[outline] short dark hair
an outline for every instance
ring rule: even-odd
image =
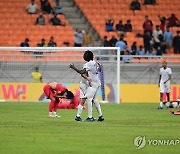
[[[84,60],[90,62],[88,61],[93,60],[93,55],[92,51],[87,50],[87,52],[86,50],[83,56]]]
[[[66,89],[67,94],[66,97],[67,99],[71,99],[74,98],[74,95],[71,91],[67,90]]]
[[[29,38],[25,38],[25,41],[29,41]]]

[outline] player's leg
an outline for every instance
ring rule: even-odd
[[[92,101],[94,97],[96,92],[96,88],[90,87],[88,87],[87,90],[87,94],[86,95],[87,97],[86,101],[88,105],[88,118],[84,121],[90,122],[95,120],[92,115]]]
[[[162,83],[160,83],[160,104],[158,108],[159,109],[163,109],[163,98],[164,88],[164,84]]]
[[[67,109],[76,109],[76,106],[72,103],[71,103],[67,105]]]
[[[166,105],[168,109],[169,108],[173,106],[171,102],[170,101],[170,93],[166,93],[167,101]]]
[[[167,98],[167,103],[166,104],[167,108],[172,107],[172,103],[170,101],[170,83],[166,83],[165,90]]]
[[[85,104],[86,99],[86,95],[87,89],[86,85],[82,83],[80,83],[80,102],[77,108],[78,109],[77,114],[75,118],[76,121],[82,121],[81,117],[80,117],[82,113],[84,104]]]
[[[49,104],[49,113],[48,117],[55,117],[53,113],[54,112],[55,100],[53,99],[52,98]]]
[[[57,98],[55,99],[54,108],[53,114],[55,117],[59,117],[61,116],[57,115],[57,111],[59,102],[59,98]]]
[[[84,104],[85,104],[86,98],[80,98],[80,102],[77,108],[78,109],[77,114],[75,118],[76,121],[82,121],[81,117],[80,117],[82,113]]]
[[[163,109],[163,93],[160,92],[160,104],[158,108],[159,109]]]
[[[59,103],[58,105],[58,109],[67,109],[69,104],[67,103]]]
[[[104,117],[103,117],[100,104],[97,100],[93,100],[93,104],[94,103],[97,110],[99,116],[98,121],[104,121]]]
[[[98,121],[104,121],[104,117],[102,116],[102,112],[100,104],[97,100],[96,97],[97,97],[97,93],[99,86],[96,90],[95,97],[94,95],[93,102],[95,106],[99,116]]]
[[[53,115],[54,103],[55,105],[54,93],[49,85],[48,84],[44,86],[43,91],[44,89],[44,93],[46,97],[46,98],[51,100],[49,104],[49,113],[48,117],[56,117]]]

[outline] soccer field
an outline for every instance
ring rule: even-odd
[[[161,140],[175,140],[180,139],[180,116],[175,116],[170,114],[168,109],[158,110],[156,109],[158,104],[123,104],[119,105],[115,104],[102,104],[102,108],[105,121],[103,122],[78,122],[74,121],[77,110],[58,110],[58,114],[62,116],[61,118],[48,118],[47,115],[48,103],[36,103],[14,102],[9,103],[7,102],[0,102],[0,153],[3,154],[44,154],[56,153],[61,154],[121,154],[147,153],[160,154],[173,153],[171,154],[179,153],[180,149],[180,143],[175,145],[154,145],[147,145],[141,149],[136,149],[136,148],[133,142],[135,137],[140,136],[146,136],[146,139]],[[85,110],[82,115],[83,120],[87,117],[87,111]],[[93,114],[97,119],[97,113],[94,108]]]

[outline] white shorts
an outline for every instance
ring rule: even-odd
[[[80,81],[80,98],[86,98],[86,94],[88,86],[84,83],[81,83]]]
[[[165,84],[164,83],[160,83],[160,93],[170,93],[170,83],[169,82]]]
[[[87,90],[87,94],[86,92],[87,99],[91,100],[89,101],[96,100],[98,89],[100,87],[94,88],[96,87],[88,87]]]

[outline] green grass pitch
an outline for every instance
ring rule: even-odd
[[[170,114],[168,109],[158,110],[156,109],[159,104],[142,104],[138,103],[134,104],[125,103],[120,105],[116,104],[102,104],[102,109],[105,120],[104,122],[78,122],[74,121],[77,110],[58,110],[58,114],[62,116],[61,118],[48,118],[47,115],[48,103],[2,102],[0,104],[0,154],[75,154],[136,154],[134,153],[154,154],[179,153],[180,149],[180,143],[175,146],[171,145],[167,146],[156,146],[148,145],[139,150],[135,148],[133,141],[136,136],[145,135],[147,139],[180,139],[180,116],[175,116]],[[87,111],[85,110],[82,115],[83,120],[87,117]],[[94,108],[93,114],[97,119],[97,113]]]

